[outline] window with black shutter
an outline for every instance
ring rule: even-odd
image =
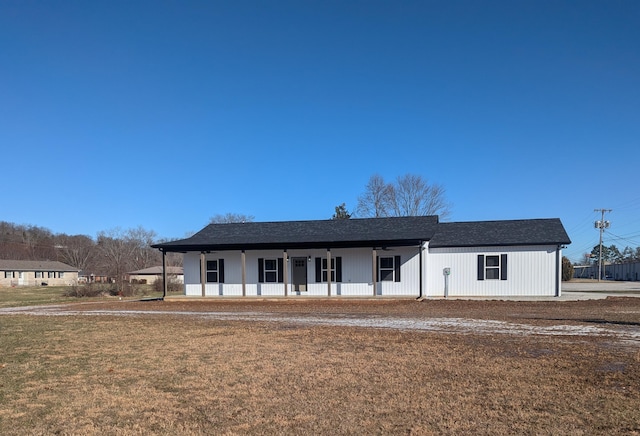
[[[379,256],[377,260],[378,266],[377,273],[377,277],[378,281],[386,281],[401,282],[401,256]]]
[[[497,255],[478,255],[477,279],[480,280],[507,280],[507,254],[501,254]]]
[[[315,274],[317,283],[323,282],[327,282],[330,273],[331,282],[342,282],[342,258],[339,256],[331,258],[331,268],[327,268],[328,263],[327,258],[315,257]]]

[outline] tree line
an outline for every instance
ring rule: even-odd
[[[0,258],[18,260],[55,260],[65,263],[86,273],[113,278],[119,286],[124,280],[124,275],[128,272],[162,264],[162,257],[159,251],[150,247],[151,244],[158,242],[156,232],[141,227],[126,229],[116,229],[98,232],[96,239],[83,235],[55,234],[46,228],[32,225],[23,225],[0,221]],[[181,256],[168,254],[167,261],[169,265],[180,266],[182,261]]]
[[[628,246],[621,250],[615,245],[607,246],[603,245],[602,250],[602,261],[608,263],[623,263],[640,262],[640,247],[633,248]],[[590,254],[585,254],[584,261],[586,264],[599,262],[600,252],[600,246],[596,244]]]
[[[58,260],[86,273],[114,278],[120,287],[127,272],[133,271],[162,264],[162,257],[159,251],[150,247],[151,244],[161,242],[154,231],[139,227],[128,229],[116,229],[99,232],[96,238],[84,235],[55,234],[46,228],[33,225],[23,225],[0,221],[0,258],[18,260]],[[378,174],[374,174],[369,180],[362,195],[358,196],[358,203],[354,212],[348,212],[345,202],[336,207],[332,219],[347,219],[353,217],[374,217],[439,215],[441,219],[450,216],[451,207],[445,196],[445,190],[441,185],[428,183],[421,175],[406,174],[389,183]],[[251,222],[256,218],[252,215],[233,213],[213,215],[209,223]],[[175,253],[167,253],[167,261],[170,266],[181,266],[182,256]]]

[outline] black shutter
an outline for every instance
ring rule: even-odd
[[[224,283],[224,259],[219,259],[218,262],[219,273],[218,275],[219,283]]]
[[[396,282],[400,282],[401,280],[400,269],[401,271],[401,256],[394,256],[394,270],[395,268],[394,275],[394,281]]]
[[[277,276],[278,283],[283,283],[284,272],[283,263],[283,258],[278,258],[277,261],[278,267],[278,271]]]
[[[264,260],[263,258],[259,258],[258,261],[258,267],[259,277],[258,279],[259,283],[264,283]]]
[[[501,254],[501,272],[500,274],[501,280],[507,280],[507,254]]]
[[[477,262],[477,279],[480,280],[484,280],[485,264],[485,262],[484,255],[478,255]]]
[[[335,276],[336,282],[342,282],[342,266],[341,257],[336,257],[335,260]]]
[[[380,257],[376,255],[376,283],[379,282],[380,282],[379,272],[380,266]]]
[[[318,283],[322,282],[322,260],[320,257],[316,257],[315,260],[315,279],[316,283]]]

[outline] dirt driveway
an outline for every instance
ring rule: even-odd
[[[583,337],[610,338],[612,342],[640,347],[640,298],[610,297],[605,299],[577,301],[496,301],[462,300],[334,300],[330,299],[312,300],[222,300],[169,302],[157,301],[131,301],[75,304],[0,309],[0,315],[59,316],[190,317],[218,322],[248,322],[273,323],[281,326],[337,326],[347,328],[367,328],[424,331],[443,333],[553,336],[570,338]]]

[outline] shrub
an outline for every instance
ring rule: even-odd
[[[65,291],[63,295],[69,297],[75,297],[79,298],[88,297],[95,297],[109,295],[112,285],[95,283],[83,285],[75,285],[68,287]]]
[[[562,280],[565,281],[569,281],[573,278],[574,272],[574,268],[570,261],[567,257],[563,256],[562,259]]]
[[[167,291],[171,293],[177,293],[183,291],[183,284],[179,282],[175,276],[168,275],[167,284]],[[153,284],[153,288],[155,292],[163,292],[164,283],[162,278],[158,278]]]

